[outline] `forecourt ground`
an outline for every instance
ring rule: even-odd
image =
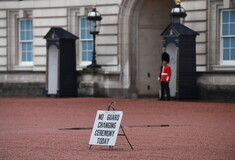
[[[235,103],[218,103],[196,102],[181,102],[179,101],[161,102],[154,100],[133,100],[121,99],[99,98],[0,98],[0,160],[7,160],[78,160],[89,159],[93,160],[104,159],[113,160],[111,159],[124,160],[124,159],[157,160],[235,160]],[[132,151],[124,137],[118,137],[116,145],[112,151],[107,147],[94,146],[89,150],[89,141],[91,133],[91,128],[93,125],[97,110],[106,110],[108,105],[114,100],[117,105],[117,110],[123,111],[123,115],[122,124],[130,141],[134,148]]]

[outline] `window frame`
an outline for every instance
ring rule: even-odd
[[[235,60],[224,60],[224,38],[230,38],[234,37],[235,39],[235,35],[223,35],[223,12],[228,11],[234,11],[235,13],[235,9],[223,9],[222,11],[221,9],[220,15],[221,19],[220,17],[220,64],[223,65],[235,65]],[[231,22],[228,23],[231,24]],[[233,22],[234,23],[235,25],[235,22]]]
[[[31,18],[25,19],[27,18],[21,18],[23,19],[18,19],[18,55],[19,53],[18,61],[20,66],[33,66],[34,62],[33,64],[33,20]],[[32,25],[32,29],[31,27],[32,33],[32,39],[30,40],[21,40],[21,21],[25,21],[26,20],[30,20]],[[22,58],[22,43],[32,43],[32,61],[23,61]]]
[[[27,18],[21,18],[23,19],[19,19],[18,22],[18,41],[19,51],[18,49],[19,57],[19,65],[22,66],[33,66],[33,20],[31,18],[25,19]],[[31,31],[32,33],[32,39],[30,40],[21,40],[21,21],[25,21],[26,20],[30,20],[32,25]],[[32,43],[32,61],[23,61],[22,58],[22,43]]]
[[[83,52],[82,42],[92,42],[92,51],[93,49],[93,38],[89,39],[82,39],[82,30],[81,21],[84,17],[86,20],[86,17],[82,16],[83,17],[78,17],[79,23],[79,33],[80,37],[79,42],[79,58],[80,56],[79,61],[80,66],[81,66],[83,67],[88,65],[91,64],[92,61],[83,61],[83,55],[82,50]],[[89,33],[88,29],[87,27],[87,30]]]

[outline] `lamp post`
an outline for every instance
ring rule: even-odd
[[[182,23],[184,18],[187,16],[185,9],[182,7],[181,6],[181,0],[176,0],[176,7],[171,10],[171,15],[173,24],[174,23]]]
[[[96,10],[96,5],[93,5],[93,7],[92,11],[88,13],[88,18],[87,16],[88,24],[88,28],[91,35],[92,33],[93,37],[93,45],[92,60],[92,64],[87,66],[87,68],[95,69],[97,68],[101,68],[101,66],[96,63],[96,47],[95,49],[96,43],[96,35],[98,35],[100,30],[100,23],[102,19],[102,17],[100,13]]]

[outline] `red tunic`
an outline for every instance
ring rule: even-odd
[[[164,65],[163,64],[161,73],[161,77],[160,81],[163,82],[168,82],[170,80],[171,76],[171,69],[168,65]]]

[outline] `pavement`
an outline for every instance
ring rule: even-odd
[[[125,99],[101,98],[0,98],[0,160],[7,160],[94,160],[101,159],[124,160],[128,159],[143,160],[235,160],[235,103],[190,102],[174,101],[167,102],[148,99],[135,100]],[[108,105],[114,101],[116,102],[117,110],[123,111],[122,125],[134,149],[132,150],[124,137],[118,136],[116,146],[112,149],[106,146],[93,146],[89,151],[89,141],[91,133],[91,128],[93,125],[97,110],[106,110]]]

